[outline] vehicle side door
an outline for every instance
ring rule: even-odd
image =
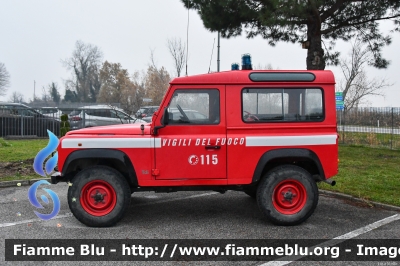
[[[226,137],[225,114],[225,86],[187,86],[177,87],[172,93],[167,107],[168,112],[163,114],[168,116],[167,124],[159,130],[158,136],[161,142],[161,147],[155,149],[156,158],[155,165],[159,173],[156,175],[156,179],[226,179]],[[199,115],[193,115],[194,112]]]

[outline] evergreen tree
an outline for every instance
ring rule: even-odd
[[[54,102],[58,104],[59,104],[61,97],[61,96],[58,90],[57,84],[55,82],[51,82],[53,83],[49,84],[48,91],[53,101]]]
[[[67,102],[78,102],[79,100],[77,95],[74,91],[67,89],[66,90],[64,98],[64,101]]]
[[[337,65],[339,53],[332,50],[336,40],[341,39],[346,41],[351,39],[356,35],[361,35],[362,42],[367,44],[368,48],[373,54],[373,60],[370,64],[378,68],[386,68],[390,62],[382,57],[381,50],[384,45],[390,44],[391,40],[390,36],[384,36],[379,29],[379,21],[390,20],[394,22],[394,31],[400,31],[400,0],[261,0],[221,0],[217,1],[201,0],[181,0],[186,7],[197,10],[206,28],[212,31],[220,31],[222,36],[227,38],[240,35],[244,29],[248,38],[259,35],[266,39],[270,45],[274,46],[278,41],[291,42],[302,42],[305,48],[308,48],[307,61],[307,69],[324,69],[326,64],[332,64]]]

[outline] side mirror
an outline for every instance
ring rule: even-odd
[[[162,116],[161,122],[163,126],[168,125],[169,121],[169,115],[168,108],[166,108],[164,109],[163,118]]]

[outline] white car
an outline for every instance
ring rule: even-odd
[[[140,119],[133,118],[126,113],[121,109],[116,107],[105,105],[95,105],[93,106],[87,106],[81,107],[73,111],[69,114],[69,118],[70,126],[71,130],[89,127],[111,125],[116,124],[139,123],[148,123]]]

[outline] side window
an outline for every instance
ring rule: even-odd
[[[91,115],[101,117],[111,117],[111,115],[110,110],[104,109],[93,109],[95,110],[91,110]]]
[[[113,110],[111,115],[113,115],[111,116],[119,119],[123,119],[127,116],[125,114],[119,111],[117,111]]]
[[[169,117],[169,124],[219,124],[220,120],[220,100],[219,91],[215,89],[198,89],[196,90],[176,90],[173,96],[168,109]]]
[[[91,116],[95,116],[95,110],[91,109],[89,109],[85,110],[85,112],[86,114]]]
[[[316,88],[302,89],[304,88],[292,89],[259,88],[255,89],[245,88],[242,92],[242,102],[243,114],[242,119],[246,122],[259,122],[294,121],[321,121],[324,119],[323,100],[323,94],[321,89]]]
[[[8,115],[13,114],[12,110],[13,109],[8,106],[6,106],[2,105],[1,107],[0,105],[0,114],[4,115]]]
[[[113,110],[110,110],[110,117],[113,118],[119,118],[117,114],[117,111]]]
[[[17,111],[18,115],[25,116],[23,117],[29,116],[27,117],[32,117],[38,114],[35,113],[35,112],[29,109],[25,108],[21,108],[17,109]]]

